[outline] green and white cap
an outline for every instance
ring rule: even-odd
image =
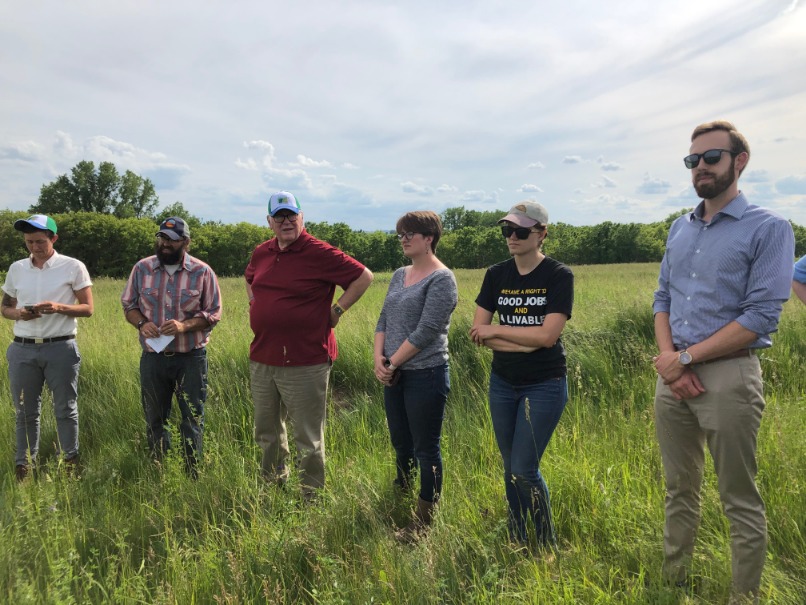
[[[281,210],[289,210],[297,215],[301,210],[299,203],[293,194],[285,191],[281,191],[271,195],[269,203],[269,213],[272,217]]]
[[[42,214],[36,214],[38,215],[33,215],[26,219],[17,220],[14,224],[14,229],[21,231],[31,231],[28,226],[32,227],[36,230],[48,230],[55,234],[57,233],[57,225],[53,218]]]

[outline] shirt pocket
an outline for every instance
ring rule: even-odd
[[[157,321],[154,311],[159,307],[159,289],[145,289],[141,291],[140,300],[140,310],[145,316],[153,321]]]
[[[185,313],[193,313],[201,310],[200,291],[195,289],[183,289],[180,293],[180,308]]]

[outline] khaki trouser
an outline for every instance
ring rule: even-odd
[[[325,456],[324,433],[326,410],[326,395],[331,363],[309,366],[283,367],[266,365],[250,360],[251,389],[255,410],[255,438],[263,453],[261,464],[262,474],[268,479],[284,482],[289,472],[287,461],[289,454],[286,420],[291,419],[303,491],[308,493],[325,485]]]
[[[757,436],[765,404],[759,359],[754,356],[695,365],[693,369],[707,391],[694,399],[677,401],[660,378],[657,383],[655,401],[656,432],[661,451],[666,483],[664,546],[664,576],[671,581],[684,581],[693,550],[695,538],[700,519],[700,493],[704,463],[704,443],[708,445],[714,463],[723,510],[730,522],[731,540],[733,594],[757,597],[766,554],[766,521],[764,504],[755,483],[757,468],[756,456]]]

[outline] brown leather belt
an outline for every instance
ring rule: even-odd
[[[48,338],[34,338],[14,337],[14,342],[25,344],[46,344],[56,342],[66,341],[74,339],[76,335],[69,335],[65,336],[56,337]]]
[[[701,362],[695,362],[691,365],[701,365],[708,364],[720,361],[735,359],[740,358],[749,357],[755,354],[755,350],[746,348],[747,349],[741,349],[714,359],[709,360]]]

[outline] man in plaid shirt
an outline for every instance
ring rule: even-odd
[[[181,413],[180,433],[183,441],[186,468],[191,477],[196,477],[196,466],[202,455],[202,441],[204,422],[204,405],[207,395],[207,363],[206,348],[211,330],[221,318],[221,297],[217,278],[211,267],[187,253],[190,240],[190,229],[182,218],[172,217],[163,221],[156,236],[155,255],[142,259],[134,267],[121,298],[126,320],[138,329],[142,352],[140,366],[142,403],[146,419],[148,444],[155,459],[160,460],[165,451],[170,448],[170,433],[167,427],[174,394]]]

